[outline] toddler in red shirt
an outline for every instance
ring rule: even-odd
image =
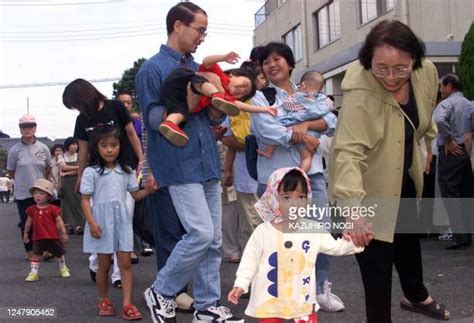
[[[31,271],[28,275],[25,280],[29,282],[38,281],[38,271],[41,257],[45,251],[50,252],[57,260],[59,267],[59,276],[65,278],[70,277],[70,273],[64,259],[65,249],[64,244],[68,239],[65,227],[61,217],[61,209],[58,207],[49,203],[53,196],[54,190],[54,184],[46,179],[38,179],[35,184],[30,190],[36,204],[27,208],[26,212],[27,216],[23,238],[24,243],[29,243],[29,230],[33,230],[32,238],[33,242],[33,256],[31,262]]]
[[[223,72],[217,62],[224,62],[235,64],[240,57],[234,51],[223,55],[216,55],[205,57],[197,72],[185,67],[180,67],[171,72],[164,82],[161,95],[167,114],[159,129],[160,133],[175,145],[180,147],[186,145],[189,139],[185,132],[178,126],[188,118],[189,113],[197,113],[211,106],[225,114],[233,116],[238,115],[241,110],[253,113],[267,113],[276,117],[277,112],[276,108],[268,106],[255,106],[242,102],[252,97],[256,91],[255,76],[246,69],[233,69]],[[213,116],[221,116],[212,112],[208,112]]]

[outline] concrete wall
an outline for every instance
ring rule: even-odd
[[[426,42],[434,42],[458,41],[462,42],[474,18],[474,0],[425,0],[421,1],[408,1],[408,10],[409,14],[408,23],[416,34]],[[453,36],[448,40],[448,35]]]
[[[340,85],[345,71],[349,63],[357,59],[358,52],[372,26],[384,19],[397,19],[409,25],[413,30],[426,44],[428,57],[435,62],[442,62],[450,68],[450,64],[457,62],[463,40],[474,18],[474,0],[397,0],[393,9],[370,21],[360,25],[359,0],[340,0],[341,37],[321,48],[316,47],[317,28],[316,21],[313,15],[322,7],[327,4],[329,0],[287,0],[267,17],[266,21],[255,29],[255,45],[261,45],[271,41],[282,41],[282,36],[300,23],[302,27],[303,49],[303,59],[297,62],[292,77],[296,82],[306,70],[313,69],[324,73],[327,80],[326,93],[335,95],[336,106],[340,105],[341,97]]]
[[[313,15],[323,6],[329,2],[325,0],[291,0],[284,3],[268,16],[265,22],[255,29],[255,45],[260,45],[272,41],[281,41],[283,35],[296,26],[302,23],[304,59],[296,63],[295,76],[310,68],[316,68],[324,72],[337,68],[356,58],[359,49],[371,27],[381,20],[394,18],[408,23],[417,35],[427,43],[428,55],[437,56],[457,56],[460,49],[460,45],[473,20],[474,14],[474,0],[397,0],[395,8],[376,18],[364,24],[360,24],[359,17],[359,0],[340,0],[341,37],[320,49],[316,49],[317,26]]]
[[[255,36],[255,46],[261,45],[273,41],[282,41],[282,36],[302,22],[302,12],[301,8],[303,0],[288,0],[282,4],[268,16],[264,23],[257,27],[254,32]]]

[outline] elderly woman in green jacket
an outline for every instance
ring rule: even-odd
[[[423,282],[421,250],[417,234],[408,234],[406,230],[416,228],[417,207],[415,197],[421,197],[423,186],[423,172],[429,172],[432,155],[429,149],[436,134],[436,128],[432,118],[438,87],[438,74],[434,65],[425,58],[425,46],[407,26],[400,22],[384,20],[372,28],[359,54],[359,60],[348,69],[342,83],[343,98],[337,127],[332,143],[328,192],[331,202],[340,207],[350,209],[352,213],[346,219],[350,228],[342,234],[351,237],[357,246],[366,245],[365,251],[357,256],[365,291],[367,319],[369,323],[391,322],[391,298],[392,268],[394,263],[398,272],[404,296],[400,304],[403,309],[424,314],[442,320],[449,319],[449,312],[430,296]],[[422,138],[426,143],[429,152],[424,160],[421,151]],[[375,233],[375,238],[371,232],[371,225]]]

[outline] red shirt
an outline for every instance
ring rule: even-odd
[[[49,205],[45,208],[40,209],[35,205],[28,207],[25,214],[32,218],[32,228],[33,232],[32,239],[34,241],[44,239],[58,239],[58,229],[56,223],[56,217],[61,216],[61,209],[54,205]]]
[[[221,81],[223,87],[225,92],[224,94],[227,100],[231,101],[235,101],[235,99],[229,92],[228,87],[230,80],[228,75],[224,73],[218,64],[214,64],[207,68],[201,64],[198,69],[199,72],[211,72],[217,75]],[[192,113],[196,113],[203,110],[211,105],[211,98],[204,96],[202,96],[199,102],[196,107]]]

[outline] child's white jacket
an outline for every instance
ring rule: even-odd
[[[309,314],[319,309],[315,295],[316,285],[315,264],[318,253],[323,253],[334,256],[351,254],[363,251],[363,248],[356,248],[354,244],[343,239],[335,239],[326,231],[306,230],[289,233],[283,233],[274,228],[270,222],[265,222],[257,227],[250,238],[247,244],[237,272],[234,287],[242,287],[246,293],[250,284],[252,288],[249,303],[245,313],[251,317],[262,318],[275,317],[289,319]]]

